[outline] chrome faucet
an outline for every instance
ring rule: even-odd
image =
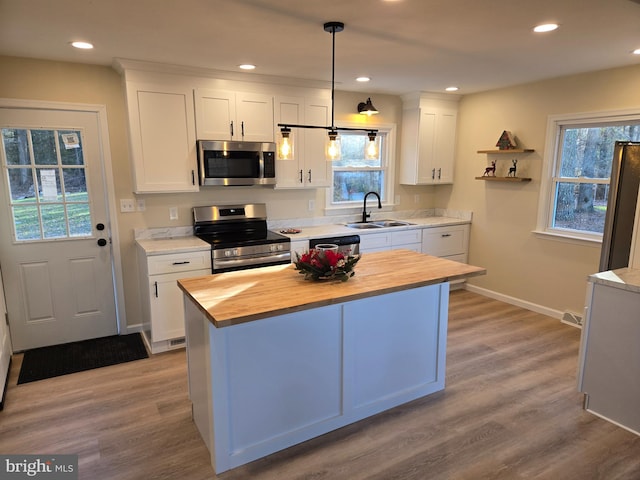
[[[381,209],[382,207],[380,198],[379,194],[373,191],[369,191],[371,192],[366,193],[364,197],[363,208],[362,217],[362,221],[363,223],[367,222],[367,218],[371,216],[371,214],[366,212],[366,207],[367,197],[372,194],[376,196],[378,201],[378,208]]]

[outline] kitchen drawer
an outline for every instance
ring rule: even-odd
[[[148,269],[148,274],[152,275],[183,272],[204,269],[211,269],[211,250],[200,251],[172,254],[166,254],[150,256],[147,257]]]
[[[392,235],[390,231],[386,233],[366,234],[360,234],[360,252],[369,252],[390,249],[392,246]]]
[[[468,249],[469,233],[469,225],[454,225],[456,226],[445,227],[427,228],[423,230],[422,237],[422,241],[423,253],[438,256],[449,256],[453,255],[466,254]]]
[[[396,247],[404,245],[419,243],[422,241],[422,230],[418,228],[414,228],[412,229],[392,232],[392,246]]]

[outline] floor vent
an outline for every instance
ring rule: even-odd
[[[582,320],[583,322],[582,316],[578,314],[573,312],[565,311],[561,320],[561,322],[578,328],[582,328]]]
[[[181,345],[185,343],[185,339],[184,337],[182,338],[170,340],[170,346],[174,346]]]

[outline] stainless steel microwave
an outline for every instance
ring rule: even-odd
[[[212,141],[198,140],[198,168],[200,185],[227,186],[272,185],[276,184],[275,165],[275,143],[265,142]]]

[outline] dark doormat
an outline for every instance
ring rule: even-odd
[[[25,351],[17,384],[21,384],[68,374],[141,359],[149,357],[139,333],[126,335],[119,335],[33,349]]]

